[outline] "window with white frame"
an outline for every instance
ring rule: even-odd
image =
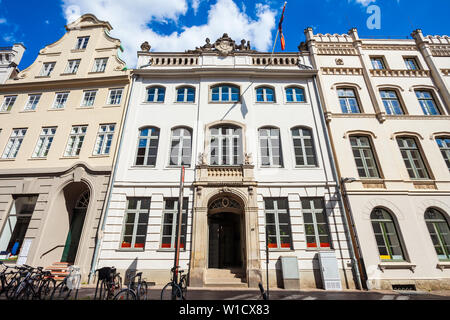
[[[182,87],[177,89],[177,102],[194,102],[195,100],[195,88],[191,87]]]
[[[288,198],[264,198],[266,223],[266,230],[268,242],[267,245],[269,249],[292,249],[292,239],[290,218],[288,206]]]
[[[87,125],[80,125],[78,126],[73,126],[70,133],[69,138],[66,149],[64,155],[64,156],[68,157],[73,156],[78,156],[82,147],[87,130]]]
[[[48,63],[44,63],[39,75],[40,76],[50,76],[54,68],[56,63],[55,62],[52,62]]]
[[[256,101],[259,102],[275,102],[275,100],[274,89],[270,87],[260,87],[256,88]]]
[[[92,72],[103,72],[105,71],[108,59],[109,58],[98,58],[94,60],[94,63]]]
[[[305,102],[305,92],[303,88],[299,87],[289,87],[285,89],[286,97],[286,101],[289,102]]]
[[[31,94],[33,95],[29,95],[28,98],[27,102],[24,108],[25,111],[28,111],[35,110],[38,104],[41,97],[41,94]]]
[[[122,249],[143,249],[145,246],[150,210],[150,198],[145,198],[129,197],[127,200],[127,205],[125,215],[120,247]]]
[[[108,155],[110,151],[111,146],[114,134],[115,126],[115,124],[107,124],[103,125],[100,125],[94,149],[94,155]]]
[[[97,91],[98,90],[91,90],[87,91],[84,91],[83,99],[82,102],[81,106],[86,107],[93,106],[96,97]]]
[[[415,92],[423,112],[426,115],[440,115],[440,112],[437,106],[432,93],[430,92],[432,91],[422,90],[416,90]]]
[[[21,128],[19,129],[13,129],[11,135],[3,153],[2,158],[5,159],[13,159],[16,157],[24,138],[27,131],[27,128]]]
[[[159,140],[159,136],[160,130],[155,127],[147,127],[139,130],[138,146],[135,164],[137,166],[155,166],[156,164],[158,148]]]
[[[360,109],[356,95],[354,89],[350,88],[340,88],[342,89],[338,89],[338,96],[342,112],[345,113],[360,113]]]
[[[410,58],[404,58],[405,64],[407,69],[410,70],[418,70],[419,68],[416,59],[412,57],[408,57]]]
[[[313,140],[311,129],[298,127],[291,129],[293,141],[295,158],[296,166],[316,166],[316,158]]]
[[[322,248],[331,249],[331,238],[323,198],[302,198],[301,202],[302,204],[302,210],[304,222],[307,248]]]
[[[436,140],[437,143],[445,162],[449,170],[450,170],[450,136],[446,136],[448,137],[437,137]]]
[[[261,166],[267,166],[280,167],[283,165],[282,156],[281,146],[280,131],[278,128],[260,128],[259,131],[259,139],[261,154]]]
[[[165,98],[165,88],[161,86],[155,86],[147,88],[147,92],[146,101],[149,102],[160,102],[160,103],[164,102]]]
[[[34,158],[42,158],[47,156],[54,138],[56,131],[57,127],[43,127],[36,146],[32,156]]]
[[[123,88],[119,88],[117,89],[110,89],[109,93],[108,102],[109,105],[119,105],[121,102],[123,92]]]
[[[79,67],[81,60],[79,59],[75,59],[77,60],[69,60],[64,73],[67,74],[76,74],[77,71]]]
[[[217,85],[212,87],[211,88],[211,101],[214,102],[238,102],[240,99],[240,91],[239,87],[232,85]]]
[[[242,130],[240,127],[226,126],[218,126],[210,129],[210,165],[238,165],[242,164],[242,159],[243,155],[242,148]]]
[[[75,49],[80,50],[86,49],[88,43],[90,38],[89,36],[85,36],[83,37],[79,37],[77,38],[77,42],[75,48]]]
[[[5,96],[2,104],[0,107],[0,112],[7,112],[11,110],[17,98],[17,96]]]
[[[411,137],[400,137],[396,139],[401,152],[402,157],[404,161],[406,168],[411,179],[430,179],[425,165],[422,156],[415,139]]]
[[[386,210],[382,208],[375,208],[372,212],[370,217],[375,236],[375,237],[379,252],[379,256],[382,261],[404,261],[404,253],[397,230],[396,224],[392,218],[391,214]]]
[[[372,148],[369,137],[363,136],[351,136],[350,141],[354,158],[356,163],[358,173],[361,178],[378,178],[380,177],[374,154]]]
[[[176,128],[172,130],[171,144],[170,157],[170,165],[173,166],[182,166],[180,165],[190,166],[191,161],[192,147],[192,137],[191,130],[187,128]]]
[[[448,221],[444,214],[438,210],[433,208],[428,208],[425,213],[425,219],[426,225],[430,235],[437,255],[439,260],[444,261],[450,260],[450,230]]]
[[[178,230],[179,203],[178,198],[164,198],[164,207],[162,225],[161,248],[164,249],[175,249],[176,245],[176,237]],[[185,249],[186,245],[187,218],[188,206],[188,197],[183,197],[182,219],[180,241],[180,249]]]
[[[55,100],[53,105],[53,109],[63,109],[65,106],[66,105],[69,93],[67,92],[63,92],[61,93],[56,93],[56,95]]]
[[[380,90],[380,95],[387,114],[390,115],[400,115],[404,114],[403,110],[402,109],[396,91],[392,90]]]

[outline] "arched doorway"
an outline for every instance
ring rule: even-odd
[[[208,228],[209,232],[208,239],[208,268],[221,269],[241,269],[244,267],[245,255],[245,242],[243,216],[243,212],[240,204],[231,197],[223,196],[211,202],[208,208]]]
[[[90,199],[90,192],[88,189],[83,191],[76,201],[73,209],[69,211],[69,229],[66,240],[63,253],[62,255],[61,262],[74,263],[77,253],[85,218],[89,203]]]

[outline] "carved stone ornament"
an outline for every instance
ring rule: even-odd
[[[236,46],[235,41],[230,38],[227,33],[224,33],[223,36],[216,41],[214,47],[218,50],[220,55],[224,55],[225,56],[229,54],[235,50]]]
[[[335,58],[336,65],[344,65],[344,63],[343,59],[339,58],[337,58],[336,60]]]
[[[147,41],[146,41],[140,45],[142,46],[140,47],[142,51],[144,51],[149,52],[151,48],[151,47]]]
[[[222,37],[216,40],[215,44],[211,44],[210,39],[206,37],[205,45],[200,47],[196,47],[195,50],[188,50],[185,52],[190,53],[216,52],[222,56],[226,56],[233,53],[237,51],[248,52],[252,52],[255,50],[251,50],[250,41],[242,40],[240,45],[236,45],[235,41],[230,38],[227,33],[224,33]]]
[[[207,163],[207,157],[206,153],[199,153],[199,164],[202,165],[206,165]]]
[[[252,163],[252,154],[250,153],[245,153],[245,158],[244,162],[245,161],[244,163],[247,165],[253,164]]]

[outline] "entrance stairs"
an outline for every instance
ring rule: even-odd
[[[45,270],[50,271],[54,277],[54,278],[56,281],[60,281],[64,279],[67,275],[69,275],[68,269],[71,264],[64,262],[55,262],[50,266],[45,268]]]
[[[245,288],[249,286],[245,281],[245,271],[241,269],[206,269],[206,277],[204,287],[238,287]]]

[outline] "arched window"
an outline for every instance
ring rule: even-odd
[[[361,113],[360,109],[356,95],[355,90],[352,88],[340,88],[336,91],[338,91],[338,96],[341,108],[342,113]]]
[[[149,102],[164,102],[165,96],[165,88],[161,86],[155,86],[147,88],[147,94],[146,101]]]
[[[296,166],[316,166],[316,159],[314,146],[312,134],[311,130],[307,128],[298,127],[291,129],[293,141],[295,158]]]
[[[275,100],[274,89],[270,87],[260,87],[256,88],[256,94],[257,102],[275,102]]]
[[[380,95],[387,115],[400,115],[404,114],[399,98],[396,91],[395,90],[383,89],[385,90],[380,90]]]
[[[242,138],[242,128],[229,125],[227,126],[218,126],[210,129],[210,161],[211,165],[238,165],[242,164],[243,153]]]
[[[387,261],[399,260],[401,261],[405,260],[404,252],[402,248],[395,223],[390,213],[386,210],[382,208],[375,208],[372,212],[370,217],[376,240],[379,252],[380,259]]]
[[[159,137],[160,130],[155,127],[147,127],[139,130],[138,146],[135,165],[140,166],[155,166],[156,164],[157,153],[158,149]]]
[[[193,87],[181,87],[177,89],[177,102],[194,102],[195,100],[195,88]]]
[[[170,157],[170,166],[179,166],[183,165],[190,166],[191,162],[191,158],[192,138],[191,130],[187,128],[176,128],[172,130],[171,142]]]
[[[411,137],[398,137],[397,142],[401,152],[406,168],[411,179],[429,179],[429,175],[427,171],[426,167],[424,163],[423,157],[416,142],[415,138]]]
[[[449,170],[450,170],[450,136],[445,136],[443,137],[437,137],[436,140],[437,143],[445,162],[446,163]]]
[[[305,102],[305,92],[303,88],[299,87],[288,87],[285,89],[286,95],[286,101],[289,102]]]
[[[278,128],[266,128],[268,127],[259,129],[259,139],[261,154],[261,166],[269,166],[280,167],[283,165],[282,158],[280,131]]]
[[[450,260],[450,232],[449,225],[447,220],[443,214],[437,210],[433,208],[428,208],[425,213],[425,221],[439,259],[440,260]]]
[[[232,85],[216,85],[211,88],[211,101],[216,102],[238,102],[240,98],[240,91],[239,87]]]

